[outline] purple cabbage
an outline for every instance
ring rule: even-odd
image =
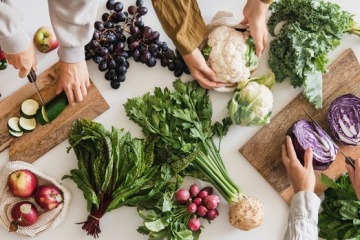
[[[350,93],[341,96],[335,99],[331,104],[328,111],[327,120],[329,124],[332,133],[337,140],[347,145],[355,146],[360,144],[360,98]]]
[[[298,158],[303,164],[303,160],[304,154],[306,149],[310,147],[313,149],[313,166],[315,170],[326,170],[335,159],[336,155],[338,151],[338,148],[333,142],[329,135],[320,127],[315,123],[311,121],[303,120],[297,120],[293,125],[288,131],[288,135],[292,138],[293,144]]]

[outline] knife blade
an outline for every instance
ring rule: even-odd
[[[355,169],[355,162],[351,157],[347,156],[335,142],[330,138],[330,139],[334,145],[338,148],[340,153],[345,157],[345,162],[350,165]],[[312,121],[320,128],[324,131],[325,131],[309,113],[302,107],[301,107],[303,110]]]
[[[29,75],[28,73],[27,77],[29,81],[29,82],[33,83],[34,86],[41,102],[43,107],[44,105],[45,107],[45,104],[40,92],[37,85],[36,80],[37,77],[35,71],[32,69],[31,68]]]

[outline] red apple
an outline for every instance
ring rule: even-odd
[[[17,197],[26,198],[32,196],[32,195],[34,191],[37,186],[37,179],[35,175],[35,174],[28,170],[19,170],[12,172],[8,177],[8,181],[7,183],[10,191],[13,195]]]
[[[59,43],[54,32],[52,27],[46,26],[42,26],[36,31],[34,35],[33,40],[35,46],[40,52],[47,53],[55,49],[59,46]]]
[[[12,231],[16,231],[18,228],[18,226],[24,226],[24,227],[33,225],[38,219],[38,212],[36,208],[31,202],[27,201],[21,201],[23,202],[19,202],[14,205],[11,211],[11,215],[13,220],[10,225],[9,230]]]
[[[43,209],[47,211],[51,210],[57,207],[63,200],[62,191],[57,187],[53,185],[40,185],[35,191],[33,196],[37,204]]]
[[[2,50],[1,51],[1,46],[0,49],[0,70],[3,70],[7,68],[7,61],[5,56]]]

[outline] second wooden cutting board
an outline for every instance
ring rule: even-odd
[[[324,74],[323,79],[323,107],[320,111],[315,109],[301,93],[275,116],[271,120],[270,124],[266,125],[249,140],[240,150],[243,155],[252,165],[270,184],[281,196],[289,204],[294,193],[285,168],[281,159],[281,146],[284,142],[286,132],[291,125],[296,121],[300,119],[305,119],[310,120],[302,109],[302,107],[307,110],[310,114],[325,130],[328,134],[332,137],[326,118],[329,105],[336,98],[347,93],[352,93],[360,98],[360,65],[353,51],[349,49],[330,65],[328,73]],[[344,158],[339,152],[336,159],[324,173],[331,178],[336,179],[346,171]],[[345,146],[337,142],[341,149],[348,155],[355,159],[360,157],[360,146],[354,147]],[[315,189],[315,193],[319,195],[323,193],[325,188],[319,181],[320,171],[315,171],[317,181]]]
[[[14,93],[0,102],[0,152],[9,147],[9,160],[18,160],[31,163],[63,141],[68,138],[73,121],[78,118],[86,118],[93,119],[108,109],[109,106],[98,90],[95,85],[91,82],[87,95],[83,101],[72,106],[68,106],[54,121],[43,126],[38,124],[34,131],[29,133],[24,133],[24,135],[18,138],[13,137],[8,133],[7,120],[13,116],[20,116],[20,104],[28,98],[32,98],[40,102],[33,86],[29,83],[25,85]],[[58,72],[57,64],[56,63],[37,77],[37,84],[46,103],[56,95]],[[65,148],[63,153],[66,154]]]

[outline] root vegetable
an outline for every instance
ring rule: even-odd
[[[204,203],[207,208],[207,209],[211,210],[215,209],[219,206],[220,200],[219,196],[215,195],[209,195],[204,198]]]
[[[201,224],[200,219],[196,218],[191,218],[188,223],[188,228],[192,231],[198,231],[200,228]]]
[[[198,206],[194,203],[189,203],[187,207],[187,210],[189,214],[194,214],[197,210]]]
[[[188,203],[190,198],[190,194],[188,190],[182,188],[177,191],[176,191],[175,195],[175,199],[180,203],[178,204],[184,204]]]
[[[230,204],[229,216],[229,220],[232,225],[237,228],[244,230],[250,230],[256,227],[261,225],[263,221],[263,205],[257,198],[249,196],[250,197],[244,197],[238,201]]]
[[[219,213],[217,209],[212,209],[210,210],[206,213],[205,218],[210,221],[213,220],[218,216],[219,216]]]
[[[208,211],[209,210],[205,207],[207,206],[201,205],[199,206],[198,207],[196,212],[198,216],[204,217]]]
[[[199,193],[200,191],[200,190],[197,184],[192,184],[189,189],[190,194],[191,198],[195,199]]]
[[[194,199],[193,202],[194,203],[198,206],[200,206],[202,202],[202,198],[198,197]]]

